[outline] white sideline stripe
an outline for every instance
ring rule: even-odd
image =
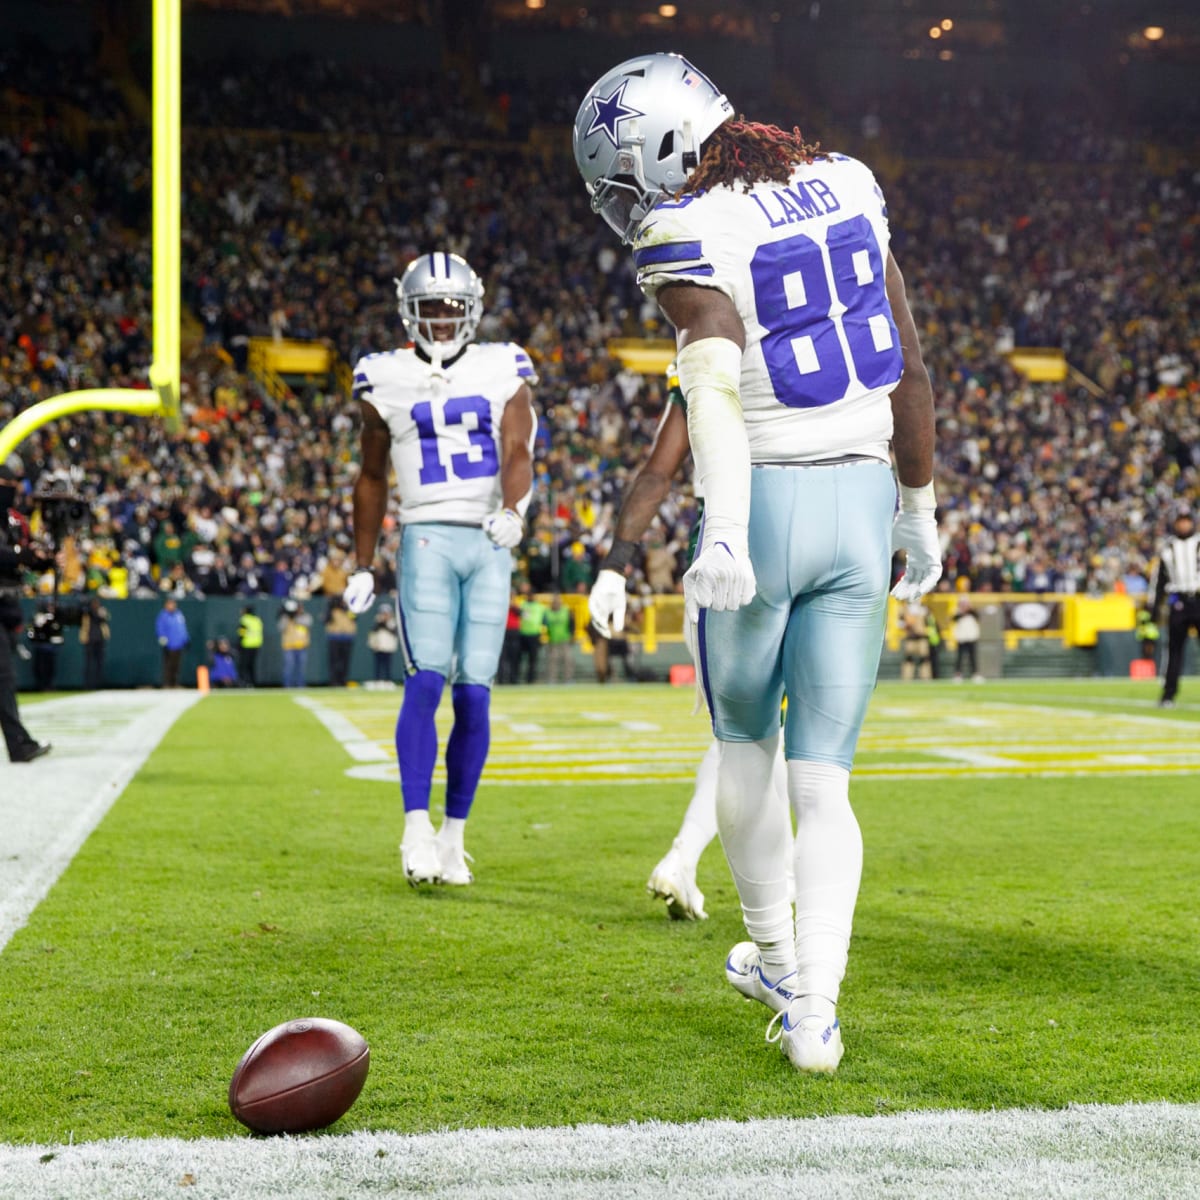
[[[367,740],[361,729],[341,713],[307,697],[295,697],[295,703],[311,712],[352,757],[361,762],[376,762],[385,760],[390,756],[378,744]]]
[[[129,782],[180,715],[200,698],[194,691],[92,693],[30,705],[22,716],[36,738],[53,742],[53,753],[30,764],[0,764],[0,797],[3,803],[3,825],[0,829],[0,951],[20,929]]]
[[[1196,1195],[1196,1145],[1200,1135],[1200,1105],[1151,1104],[1117,1106],[1081,1105],[1062,1110],[948,1111],[735,1122],[722,1120],[680,1125],[656,1123],[547,1129],[457,1130],[411,1136],[387,1132],[268,1139],[118,1140],[62,1146],[0,1146],[0,1200],[179,1200],[261,1200],[270,1196],[302,1200],[410,1195],[496,1200],[660,1200],[667,1195],[759,1199],[765,1195],[802,1195],[807,1200],[960,1200],[964,1197],[1015,1200],[1054,1196],[1056,1200],[1189,1200]]]

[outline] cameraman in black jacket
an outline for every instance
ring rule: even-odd
[[[23,572],[27,570],[43,571],[53,565],[53,558],[27,542],[21,522],[9,513],[16,497],[15,476],[10,468],[0,466],[0,725],[11,762],[29,762],[48,753],[51,748],[50,743],[40,743],[30,735],[21,722],[17,702],[15,651],[23,625],[23,615],[17,599]]]

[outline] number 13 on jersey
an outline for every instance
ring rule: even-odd
[[[419,435],[422,460],[419,478],[422,485],[444,483],[451,476],[457,479],[469,479],[493,476],[498,473],[499,465],[490,403],[484,396],[449,397],[445,402],[422,402],[412,406],[411,415]],[[461,432],[450,432],[453,426],[461,426],[467,435],[468,449],[453,452],[452,447],[456,444],[461,445]]]

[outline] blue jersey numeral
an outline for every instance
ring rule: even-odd
[[[463,424],[468,414],[475,417],[474,427],[467,430],[471,451],[454,453],[449,456],[449,467],[456,479],[469,479],[494,476],[498,473],[499,464],[490,404],[484,396],[452,397],[445,402],[442,412],[442,425],[447,426]],[[441,450],[432,402],[422,402],[413,406],[411,414],[418,431],[422,457],[419,479],[422,485],[447,482],[448,473],[441,456]]]
[[[843,400],[851,385],[851,370],[866,389],[880,387],[899,380],[903,363],[898,334],[887,299],[882,254],[869,220],[861,215],[829,226],[824,246],[802,232],[759,248],[750,264],[758,321],[767,330],[761,345],[775,395],[786,406],[802,408],[820,407]],[[826,268],[826,254],[835,286],[832,295]]]

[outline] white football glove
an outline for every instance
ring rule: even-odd
[[[343,593],[343,598],[350,612],[356,615],[360,615],[369,609],[375,598],[375,583],[372,570],[360,569],[351,576]]]
[[[624,628],[627,602],[625,577],[623,573],[610,568],[600,570],[587,599],[591,626],[596,633],[606,638],[620,634]]]
[[[750,603],[755,595],[757,585],[750,559],[747,553],[735,554],[724,541],[718,541],[698,555],[683,578],[686,616],[694,622],[698,622],[700,609],[707,608],[717,611],[732,611]]]
[[[519,545],[524,535],[524,522],[520,515],[511,508],[501,508],[490,513],[483,519],[482,528],[490,540],[496,545],[503,548],[512,549]]]
[[[893,553],[902,550],[906,551],[906,567],[903,575],[893,588],[891,594],[900,602],[913,602],[933,589],[942,574],[941,551],[935,514],[933,510],[922,512],[899,512],[894,520],[892,542]]]

